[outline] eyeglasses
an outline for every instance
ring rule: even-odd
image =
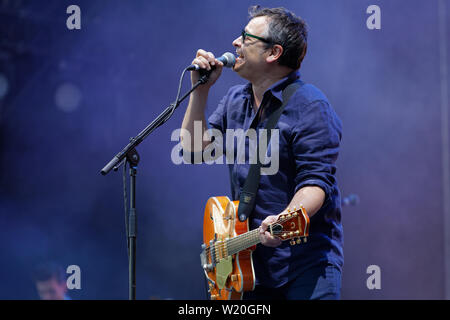
[[[246,38],[247,37],[251,37],[259,40],[266,43],[272,43],[272,41],[265,39],[261,37],[250,34],[245,31],[245,29],[243,29],[241,35],[242,39],[242,43],[244,43]]]

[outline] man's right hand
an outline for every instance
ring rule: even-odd
[[[211,66],[215,66],[215,68],[210,75],[209,80],[205,84],[201,85],[198,89],[209,89],[215,82],[220,76],[223,68],[223,63],[217,60],[211,52],[207,52],[202,49],[197,50],[196,58],[192,62],[192,64],[197,64],[201,69],[211,70]],[[193,85],[196,84],[200,77],[199,71],[191,71],[191,80]]]

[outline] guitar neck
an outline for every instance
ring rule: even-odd
[[[258,228],[253,230],[237,236],[233,238],[229,239],[226,240],[226,244],[228,251],[228,255],[233,255],[241,251],[258,244],[260,243],[259,232]]]

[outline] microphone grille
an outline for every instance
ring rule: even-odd
[[[227,52],[223,54],[223,56],[226,60],[226,63],[224,63],[224,66],[229,68],[233,67],[236,61],[236,58],[233,53]]]

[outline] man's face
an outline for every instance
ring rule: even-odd
[[[231,43],[236,47],[236,52],[238,55],[233,70],[237,72],[240,76],[246,79],[251,80],[258,76],[261,71],[264,70],[267,64],[265,58],[267,54],[266,43],[258,39],[248,36],[246,37],[244,42],[242,41],[242,37],[240,36]],[[267,38],[268,19],[264,16],[262,16],[251,19],[245,28],[245,32],[262,38]]]
[[[60,282],[58,282],[56,278],[51,278],[51,279],[44,281],[37,281],[36,284],[37,290],[41,300],[64,300],[65,294],[67,290],[67,287],[65,282],[64,281]]]

